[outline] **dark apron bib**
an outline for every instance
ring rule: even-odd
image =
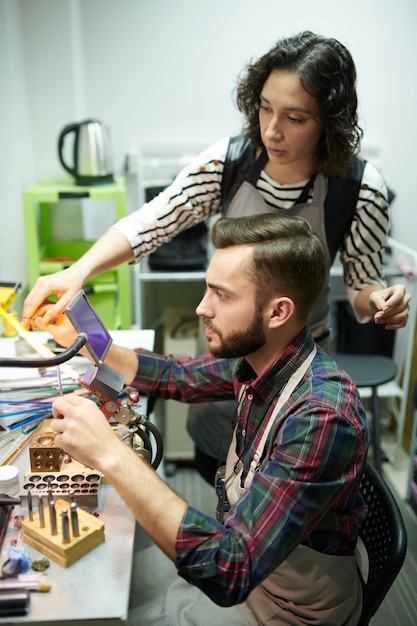
[[[312,202],[308,203],[302,197],[300,202],[289,209],[282,209],[282,214],[293,216],[300,216],[306,220],[324,243],[327,255],[328,270],[324,289],[317,300],[309,316],[308,325],[313,337],[317,339],[326,331],[329,308],[329,296],[330,286],[329,281],[331,260],[326,237],[324,203],[327,192],[327,179],[318,173],[314,181]],[[256,181],[259,176],[258,169],[262,169],[263,163],[259,166],[260,159],[255,163],[256,167],[251,173],[249,180],[244,181],[232,199],[226,213],[227,217],[238,217],[266,213],[278,213],[278,210],[269,207],[254,186],[253,177]],[[308,188],[303,195],[308,196]]]

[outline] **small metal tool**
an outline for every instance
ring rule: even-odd
[[[62,521],[62,543],[69,543],[70,541],[70,528],[68,514],[68,510],[67,508],[63,508],[61,513]]]
[[[71,523],[72,533],[73,537],[80,537],[79,524],[77,509],[77,506],[75,502],[71,502],[70,508],[71,512]]]
[[[33,504],[32,493],[30,489],[29,488],[27,498],[28,496],[28,512],[30,521],[33,521]]]
[[[46,527],[45,526],[44,507],[43,500],[41,496],[39,496],[38,501],[39,519],[40,527],[42,528]]]
[[[57,533],[57,520],[56,513],[55,504],[54,500],[51,500],[49,504],[50,525],[51,535],[56,535]]]
[[[50,505],[53,500],[53,494],[50,482],[48,485],[48,504]]]

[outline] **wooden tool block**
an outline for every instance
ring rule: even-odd
[[[19,495],[26,498],[30,489],[33,498],[45,496],[50,489],[55,500],[64,498],[69,499],[72,491],[78,505],[85,507],[97,507],[99,490],[101,482],[102,474],[82,464],[75,459],[68,457],[62,462],[57,460],[56,452],[63,452],[47,448],[54,438],[54,434],[50,428],[50,420],[45,420],[38,427],[30,440],[29,451],[33,458],[30,465],[21,482]],[[35,470],[32,463],[33,460],[40,463],[39,468]],[[54,456],[48,460],[48,452],[54,452]],[[46,472],[46,467],[50,460],[51,464]],[[39,453],[39,457],[35,456]]]
[[[64,567],[68,567],[105,541],[104,522],[98,519],[94,515],[77,508],[80,537],[73,537],[70,532],[70,543],[63,543],[60,523],[62,510],[69,509],[67,500],[57,500],[55,504],[58,531],[57,535],[51,535],[50,529],[49,508],[45,506],[45,526],[40,528],[39,513],[34,513],[32,522],[28,517],[22,523],[23,537],[24,541]]]

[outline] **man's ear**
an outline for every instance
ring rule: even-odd
[[[291,298],[285,296],[281,296],[273,299],[270,306],[270,318],[269,322],[271,328],[276,328],[282,325],[295,315],[295,305]]]

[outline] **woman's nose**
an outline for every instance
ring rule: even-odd
[[[273,140],[279,140],[283,138],[282,126],[279,119],[277,117],[273,117],[270,121],[265,133],[267,138]]]

